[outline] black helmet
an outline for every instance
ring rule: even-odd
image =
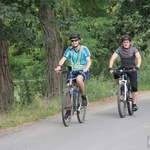
[[[76,33],[71,33],[73,34],[70,34],[69,38],[71,41],[72,38],[76,38],[81,39],[80,34]]]
[[[131,39],[130,36],[126,35],[122,37],[122,42],[125,40],[129,40],[131,43]]]

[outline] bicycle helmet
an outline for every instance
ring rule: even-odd
[[[129,40],[131,43],[131,39],[130,36],[126,35],[122,37],[122,42],[125,40]]]
[[[70,34],[69,38],[71,41],[72,38],[76,38],[81,39],[80,34],[76,33],[71,33],[73,34]]]

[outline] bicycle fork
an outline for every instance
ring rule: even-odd
[[[79,103],[79,90],[77,89],[75,89],[74,94],[74,100],[73,98],[74,102],[74,107],[76,111],[80,111],[81,107],[81,103]]]
[[[78,106],[79,102],[79,91],[76,89],[74,89],[74,99],[73,97],[74,103],[74,109],[77,111],[79,111],[81,107],[81,106],[82,105]]]
[[[123,93],[121,94],[124,94],[124,99],[122,100],[126,101],[127,97],[127,81],[125,80],[121,80],[120,79],[119,84],[121,88],[123,84],[123,92],[122,90]]]

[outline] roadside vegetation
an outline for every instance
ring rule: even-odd
[[[8,128],[15,127],[20,125],[24,125],[30,123],[31,123],[45,119],[55,115],[59,113],[61,113],[61,99],[62,95],[60,93],[57,98],[53,99],[50,101],[42,96],[40,95],[42,94],[37,93],[32,103],[28,104],[22,106],[21,104],[14,104],[12,108],[6,113],[0,114],[0,130],[2,130]],[[89,102],[103,101],[104,98],[116,95],[117,87],[114,82],[113,78],[108,80],[104,79],[101,77],[98,78],[90,77],[86,84],[86,87],[88,95]],[[145,91],[150,90],[149,84],[143,84],[142,81],[140,85],[139,83],[139,90],[141,91]]]
[[[112,75],[108,74],[108,64],[110,57],[119,45],[122,35],[129,34],[132,39],[132,44],[137,47],[142,56],[142,64],[139,73],[139,90],[150,90],[150,81],[149,77],[150,71],[150,9],[150,4],[148,0],[132,1],[134,0],[110,0],[106,1],[102,0],[80,0],[70,1],[72,0],[43,0],[45,1],[39,0],[6,0],[4,1],[0,0],[0,73],[0,130],[47,118],[61,112],[61,103],[62,89],[65,78],[57,74],[54,70],[64,51],[70,43],[68,39],[70,33],[78,32],[81,36],[81,44],[85,45],[90,49],[92,60],[92,66],[90,69],[91,75],[86,85],[88,96],[90,102],[97,101],[101,101],[105,98],[116,94],[117,88]],[[119,60],[117,60],[114,67],[117,68],[119,65]],[[66,63],[64,67],[68,66]]]

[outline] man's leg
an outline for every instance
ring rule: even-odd
[[[76,82],[79,88],[82,95],[83,95],[87,94],[85,92],[85,85],[83,80],[84,80],[83,76],[82,75],[78,75],[76,79]]]
[[[138,93],[139,92],[132,92],[132,94],[133,104],[136,104],[137,103]]]
[[[83,106],[87,106],[87,98],[85,90],[84,77],[82,75],[78,75],[76,79],[76,82],[79,88],[82,95],[82,104]]]
[[[138,72],[132,72],[128,75],[130,75],[130,80],[132,91],[133,106],[133,108],[134,111],[138,110],[137,102],[138,96],[138,81],[137,76],[138,78],[137,73]]]
[[[67,96],[66,107],[68,107],[69,109],[70,105],[70,96],[69,91],[66,96]],[[70,87],[69,86],[69,83],[67,83],[66,88]]]
[[[120,78],[116,79],[115,80],[117,85],[119,85],[119,82]]]
[[[114,78],[117,85],[119,85],[120,75],[117,73],[112,74],[114,75]]]

